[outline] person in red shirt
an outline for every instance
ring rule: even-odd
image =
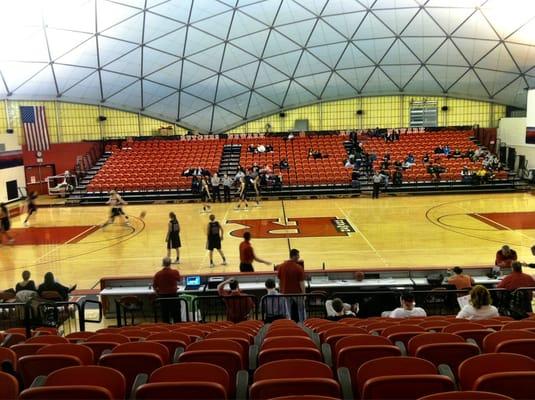
[[[513,261],[517,261],[517,254],[515,250],[511,249],[508,245],[504,245],[500,250],[498,250],[496,254],[495,265],[504,268],[510,268],[513,262]]]
[[[244,241],[240,243],[239,249],[240,257],[240,272],[255,272],[252,264],[254,260],[255,261],[266,264],[266,265],[270,265],[270,262],[261,259],[256,256],[250,242],[251,238],[251,233],[246,231],[243,235]]]
[[[172,321],[176,323],[181,321],[180,314],[180,305],[177,292],[180,276],[179,271],[171,268],[171,260],[168,256],[162,259],[162,269],[155,274],[153,280],[153,288],[157,295],[158,299],[163,299],[159,302],[161,306],[162,321],[166,323],[170,323],[172,317]],[[177,299],[175,300],[164,300],[166,299]]]
[[[238,281],[234,278],[230,278],[220,283],[217,287],[219,296],[222,297],[226,305],[227,316],[227,320],[236,323],[249,319],[251,311],[256,307],[250,296],[240,291]],[[230,289],[228,290],[224,287],[228,284]]]
[[[304,263],[300,259],[300,252],[296,249],[290,249],[290,259],[275,267],[279,281],[279,285],[281,294],[286,295],[296,294],[301,295],[305,294],[305,280]],[[303,296],[297,296],[295,297],[287,297],[288,301],[288,308],[290,311],[291,319],[297,322],[303,321],[306,317],[305,305]]]
[[[513,291],[519,288],[535,287],[535,280],[532,276],[522,272],[522,264],[515,260],[512,264],[512,271],[509,275],[505,276],[497,286],[499,288],[503,288],[509,291]],[[528,291],[527,296],[528,301],[526,305],[527,311],[531,312],[532,291]]]

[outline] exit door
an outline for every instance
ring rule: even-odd
[[[48,190],[46,180],[48,176],[55,176],[55,164],[45,164],[43,165],[25,166],[25,173],[27,189],[28,193],[34,191],[35,191],[39,194],[48,194]]]

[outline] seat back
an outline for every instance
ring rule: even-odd
[[[282,360],[270,362],[262,365],[255,370],[254,377],[254,382],[267,379],[300,378],[333,378],[332,370],[325,364],[321,362],[311,360],[299,359],[291,359],[289,360]]]
[[[390,334],[386,337],[389,339],[392,344],[396,344],[398,342],[402,342],[407,348],[408,343],[413,337],[425,334],[425,330],[424,332],[420,331],[416,331],[412,332],[399,332]]]
[[[7,400],[17,400],[19,391],[19,384],[16,378],[9,374],[4,372],[0,372],[0,388],[1,398]]]
[[[242,368],[242,358],[239,352],[228,350],[197,350],[193,351],[187,351],[181,354],[179,358],[179,362],[191,363],[189,362],[213,364],[222,368],[229,374],[232,389],[230,393],[234,392],[235,381],[237,372]]]
[[[513,400],[512,398],[496,393],[487,392],[479,391],[452,391],[448,392],[437,393],[433,394],[422,397],[418,400]]]
[[[438,367],[441,364],[445,364],[451,367],[452,371],[457,372],[458,366],[465,360],[469,358],[480,354],[480,349],[476,344],[466,343],[440,343],[423,345],[419,346],[414,355],[417,357],[430,361]]]
[[[274,361],[288,359],[304,359],[311,360],[322,361],[321,352],[317,348],[303,347],[286,347],[284,348],[270,348],[260,351],[258,357],[258,365],[262,365],[269,362]]]
[[[499,353],[503,352],[508,353],[512,353],[521,354],[529,357],[535,360],[535,339],[512,339],[514,340],[503,341],[497,345],[495,351]]]
[[[323,331],[319,338],[324,342],[328,342],[329,337],[339,335],[362,334],[367,334],[367,332],[364,328],[349,326],[336,326]]]
[[[382,399],[411,400],[420,398],[422,396],[439,392],[454,390],[455,386],[452,380],[448,377],[436,374],[423,374],[421,375],[403,375],[383,376],[370,379],[365,382],[361,392],[364,399]]]
[[[447,326],[443,327],[442,332],[447,333],[455,333],[458,331],[475,330],[482,329],[486,329],[483,325],[475,323],[469,322],[461,322],[457,323],[453,323]]]
[[[459,382],[462,390],[474,390],[474,384],[479,377],[488,374],[498,372],[525,371],[531,371],[535,370],[535,360],[519,354],[505,353],[490,353],[476,356],[470,358],[461,363],[458,369]]]
[[[268,379],[253,383],[250,389],[249,400],[266,400],[281,396],[292,395],[312,395],[340,397],[340,389],[339,385],[335,380],[326,378],[299,378],[297,379],[288,378],[284,379]]]
[[[133,342],[121,344],[113,348],[112,353],[143,353],[154,354],[158,356],[162,360],[162,364],[167,364],[170,360],[170,356],[169,351],[166,346],[162,344],[150,341],[142,341],[140,342]]]
[[[193,343],[187,346],[186,351],[190,351],[217,350],[227,350],[235,352],[240,355],[241,363],[240,369],[243,369],[245,366],[245,362],[248,355],[240,344],[233,341],[229,339],[204,339],[204,340]]]
[[[482,329],[464,330],[456,331],[455,334],[460,336],[465,339],[465,340],[470,339],[474,340],[478,345],[481,349],[483,346],[483,342],[485,338],[485,337],[494,332],[494,331],[489,328],[484,328],[486,329]]]
[[[142,385],[135,391],[135,399],[142,400],[153,400],[155,399],[162,400],[226,400],[228,395],[224,388],[219,384],[212,382],[166,382],[162,383],[151,383]]]
[[[17,368],[17,356],[15,352],[11,349],[6,347],[0,347],[0,362],[4,362],[6,361],[10,362],[14,370],[18,369]]]
[[[228,329],[229,328],[226,329],[211,333],[206,337],[207,339],[212,338],[221,338],[225,339],[232,338],[242,338],[248,340],[249,343],[252,344],[254,340],[254,336],[251,334],[247,332],[237,329]]]
[[[417,349],[421,346],[430,344],[447,343],[464,343],[465,341],[463,338],[457,335],[448,333],[428,333],[416,336],[410,339],[407,346],[408,355],[413,356],[415,355]]]
[[[191,343],[190,338],[188,335],[180,332],[172,331],[166,331],[168,332],[150,333],[152,334],[145,339],[148,340],[178,340],[184,342],[186,346],[187,345]]]
[[[65,337],[68,341],[72,343],[76,343],[80,341],[83,341],[92,336],[96,334],[93,332],[74,332],[65,336]]]
[[[503,324],[502,330],[521,329],[526,329],[535,330],[535,321],[533,320],[521,320],[519,321],[515,321],[509,322],[504,325]]]
[[[154,371],[164,365],[162,359],[158,354],[152,353],[136,353],[121,352],[102,355],[98,364],[101,366],[112,368],[120,372],[124,376],[127,392],[129,392],[135,379],[138,374],[145,374],[149,375]]]
[[[517,339],[535,339],[535,333],[530,331],[520,330],[502,330],[495,332],[491,333],[484,338],[483,343],[483,352],[487,353],[491,353],[496,351],[497,346],[502,342]]]
[[[98,386],[107,389],[111,394],[113,399],[125,399],[125,379],[120,372],[111,368],[100,366],[75,366],[60,369],[49,374],[46,381],[45,386],[68,386],[66,387],[81,385]],[[71,393],[71,398],[74,396]]]
[[[92,350],[86,346],[81,345],[77,344],[67,343],[62,343],[60,344],[52,344],[41,348],[37,351],[37,355],[45,354],[56,355],[69,355],[77,357],[80,361],[82,365],[90,365],[94,364],[94,355]]]
[[[300,337],[308,337],[308,335],[305,331],[298,327],[292,328],[294,327],[276,327],[278,328],[273,328],[268,330],[264,337],[265,338],[279,337],[284,336],[291,337],[295,336]]]
[[[43,354],[39,355],[35,355],[25,356],[19,359],[18,364],[18,370],[21,376],[24,387],[29,387],[37,376],[48,375],[52,372],[67,367],[77,366],[81,365],[81,361],[77,357],[70,355]]]
[[[48,400],[52,399],[65,400],[70,400],[74,399],[81,400],[92,400],[96,399],[103,400],[117,400],[106,388],[97,386],[81,385],[75,386],[51,386],[37,387],[24,390],[19,397],[20,400]]]
[[[283,336],[279,337],[273,337],[265,339],[262,343],[261,348],[263,350],[274,348],[301,347],[313,348],[315,349],[317,348],[316,344],[308,337],[294,336]]]
[[[131,342],[129,338],[121,334],[117,333],[98,333],[96,334],[91,336],[84,341],[87,342],[111,342],[119,344]]]
[[[60,336],[50,335],[45,335],[43,336],[35,336],[30,338],[25,341],[25,343],[32,343],[49,344],[53,344],[68,343],[68,340],[65,338]]]
[[[501,372],[485,374],[477,379],[474,384],[474,390],[478,390],[483,391],[499,393],[517,399],[535,399],[535,371],[515,371],[513,372]]]
[[[33,355],[35,355],[38,350],[43,347],[47,346],[47,344],[37,343],[28,344],[24,343],[20,343],[10,347],[11,350],[17,355],[17,359],[19,359],[24,356]]]
[[[381,332],[381,336],[388,337],[388,336],[396,333],[415,332],[420,332],[424,333],[425,329],[422,327],[418,325],[405,323],[406,324],[400,324],[392,326],[386,328]]]
[[[94,357],[94,363],[97,363],[102,354],[105,350],[112,350],[119,344],[112,342],[83,342],[81,345],[85,346],[91,349],[93,353]]]
[[[337,353],[334,364],[337,368],[344,367],[349,368],[352,372],[356,372],[365,362],[378,358],[389,357],[396,357],[401,356],[401,350],[396,346],[389,344],[389,345],[353,346],[345,347]]]
[[[355,346],[378,345],[391,345],[391,342],[386,338],[381,336],[377,336],[366,334],[353,334],[337,341],[335,347],[334,351],[334,355],[338,354],[342,348],[347,347]]]

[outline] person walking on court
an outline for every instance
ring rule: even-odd
[[[268,265],[272,264],[271,263],[262,259],[258,258],[255,254],[254,250],[250,243],[251,237],[251,233],[246,231],[243,235],[244,241],[240,243],[239,249],[240,259],[240,272],[255,272],[252,264],[254,260],[255,261]]]
[[[161,298],[160,304],[162,316],[162,321],[165,323],[170,323],[172,318],[172,322],[176,323],[181,321],[180,314],[180,305],[177,292],[180,276],[179,271],[171,268],[171,260],[168,256],[162,259],[162,269],[155,274],[153,278],[153,288],[160,300]]]
[[[29,193],[26,199],[27,203],[27,215],[23,223],[25,227],[29,225],[29,219],[33,214],[37,212],[37,206],[35,202],[39,194],[35,191],[31,191],[33,192]]]
[[[239,197],[239,201],[237,206],[236,209],[240,209],[240,205],[244,204],[245,208],[243,209],[248,210],[248,206],[247,195],[248,186],[246,177],[240,177],[239,180],[239,189],[238,193]]]
[[[208,203],[212,201],[212,198],[209,187],[206,177],[202,176],[201,179],[201,200],[203,204],[203,212],[210,212],[211,210],[211,205]]]
[[[170,211],[169,216],[170,220],[168,224],[168,229],[166,237],[167,249],[167,257],[171,258],[171,249],[176,249],[176,259],[173,263],[180,264],[180,252],[179,250],[181,246],[180,235],[180,225],[175,213]]]
[[[221,182],[221,180],[218,175],[217,173],[218,172],[214,173],[210,179],[211,183],[213,197],[212,200],[215,204],[217,198],[217,202],[221,202],[221,197],[220,190],[219,186]]]
[[[233,184],[233,179],[230,177],[225,173],[222,179],[223,188],[224,194],[224,202],[230,202],[231,200],[231,188]]]
[[[114,189],[110,193],[110,197],[106,204],[110,205],[111,208],[109,220],[102,225],[103,228],[108,225],[113,223],[116,217],[123,217],[126,225],[130,225],[129,218],[122,209],[122,205],[127,205],[128,203],[122,199],[122,198]]]
[[[210,268],[214,268],[213,255],[213,251],[215,248],[223,259],[222,265],[227,265],[226,259],[224,254],[221,249],[221,241],[223,240],[224,234],[223,228],[219,222],[215,220],[215,215],[211,214],[209,217],[210,222],[208,223],[207,230],[207,248],[209,251],[210,264]]]
[[[380,173],[379,171],[375,171],[375,172],[372,178],[373,188],[372,199],[379,198],[380,189],[383,178]]]

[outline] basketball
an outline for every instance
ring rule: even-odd
[[[144,219],[146,215],[146,211],[144,210],[142,211],[141,212],[139,216],[140,219]]]

